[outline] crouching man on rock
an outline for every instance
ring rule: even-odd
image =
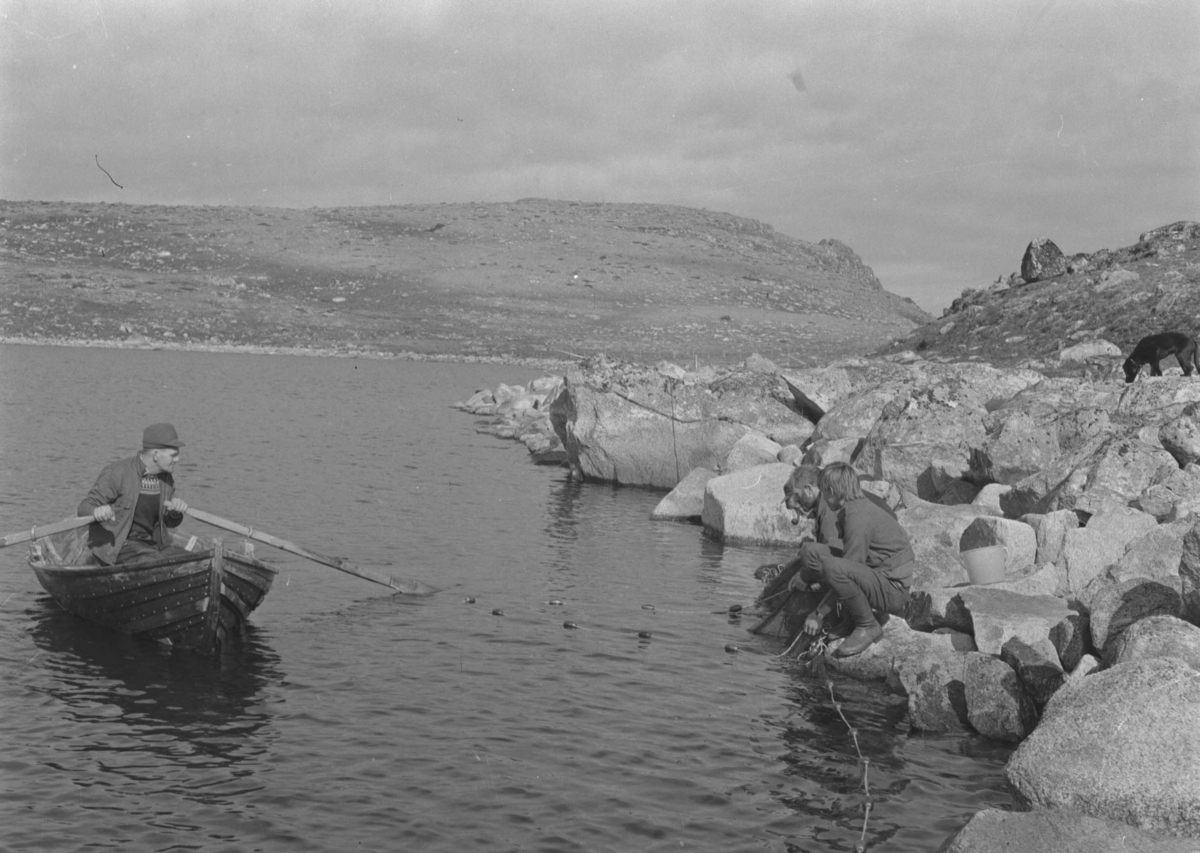
[[[812,636],[820,633],[824,619],[837,603],[841,605],[845,618],[829,635],[831,639],[847,638],[833,654],[839,658],[858,655],[882,637],[887,614],[903,615],[908,600],[915,556],[907,534],[887,505],[863,493],[856,472],[846,463],[833,463],[822,470],[818,478],[817,541],[802,543],[798,559],[800,566],[788,585],[794,589],[820,584],[827,593],[805,620],[804,631]]]

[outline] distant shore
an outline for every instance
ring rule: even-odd
[[[0,336],[0,344],[31,346],[47,346],[139,350],[163,350],[184,352],[298,356],[305,357],[344,358],[476,364],[492,364],[542,368],[561,372],[573,361],[510,356],[478,356],[458,354],[429,354],[414,352],[385,352],[347,347],[308,347],[238,344],[188,343],[142,339],[116,341],[100,339],[48,338],[35,338],[19,336]]]

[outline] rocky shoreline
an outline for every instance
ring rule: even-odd
[[[756,633],[775,637],[805,666],[876,682],[907,699],[913,730],[971,731],[1019,745],[1006,768],[1017,812],[982,812],[946,844],[945,850],[1192,850],[1200,835],[1200,380],[1174,373],[1126,386],[966,362],[934,363],[906,351],[878,359],[852,359],[809,370],[783,370],[761,357],[732,368],[690,370],[666,362],[650,367],[597,357],[529,387],[507,386],[479,394],[459,407],[496,418],[495,432],[524,440],[538,459],[567,465],[579,478],[668,490],[652,518],[696,523],[717,539],[779,545],[786,561],[811,527],[795,524],[781,504],[782,487],[796,464],[846,461],[858,468],[867,488],[888,499],[913,540],[918,566],[907,614],[886,623],[884,639],[853,659],[832,657],[837,642],[811,649],[797,639],[810,594],[786,590],[787,577],[769,577],[757,605]],[[1006,549],[1002,583],[969,585],[959,554],[989,545]]]

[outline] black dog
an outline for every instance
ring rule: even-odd
[[[1127,383],[1132,383],[1143,365],[1148,363],[1151,368],[1151,376],[1163,376],[1159,362],[1165,357],[1174,354],[1185,376],[1190,376],[1194,366],[1200,372],[1200,359],[1197,354],[1197,345],[1194,339],[1188,335],[1180,332],[1165,332],[1145,337],[1139,341],[1132,353],[1124,362],[1123,367]]]

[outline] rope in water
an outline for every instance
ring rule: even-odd
[[[859,841],[854,848],[855,853],[866,853],[866,836],[868,821],[872,806],[872,799],[869,784],[869,772],[870,760],[862,755],[857,736],[857,731],[849,722],[843,712],[841,704],[836,699],[833,682],[827,681],[832,704],[850,733],[857,755],[862,774],[861,778],[862,788],[866,798],[864,806],[864,813],[862,829]]]

